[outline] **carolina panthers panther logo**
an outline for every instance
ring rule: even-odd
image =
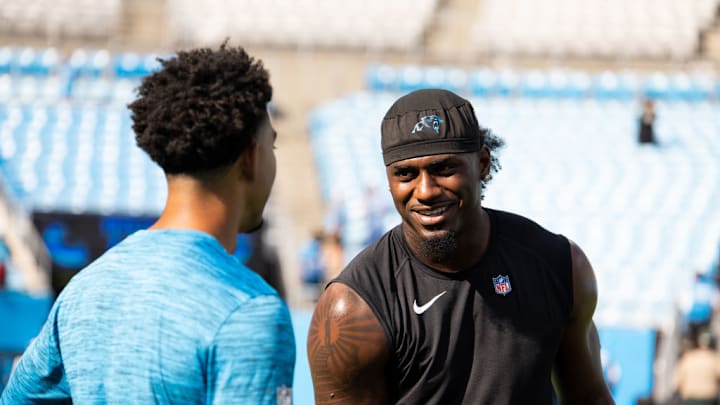
[[[411,133],[413,134],[418,132],[422,132],[423,128],[428,128],[432,129],[435,133],[439,133],[440,125],[443,121],[439,116],[435,115],[431,115],[429,116],[425,116],[421,117],[420,121],[415,124]]]

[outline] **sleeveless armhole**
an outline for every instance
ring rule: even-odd
[[[339,282],[350,288],[357,293],[371,310],[382,327],[385,334],[388,352],[392,359],[395,355],[395,328],[393,322],[394,317],[397,312],[395,277],[399,269],[405,266],[408,259],[396,236],[400,229],[399,225],[388,232],[353,258],[343,271],[333,280],[328,284]]]
[[[574,297],[572,259],[572,251],[569,240],[566,236],[550,231],[531,219],[515,214],[485,208],[495,218],[495,222],[500,229],[496,230],[497,237],[510,241],[518,247],[530,252],[537,257],[545,261],[552,270],[552,279],[560,283],[562,295],[561,302],[565,307],[565,321],[569,320],[572,315],[574,302]]]

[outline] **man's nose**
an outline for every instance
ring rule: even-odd
[[[418,183],[415,192],[415,196],[417,200],[424,201],[429,201],[433,200],[438,197],[441,193],[441,188],[438,184],[434,176],[430,174],[425,172],[421,172],[418,179]]]

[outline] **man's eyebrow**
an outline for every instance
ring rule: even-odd
[[[394,170],[407,170],[412,168],[414,166],[403,164],[395,164],[397,165],[393,165],[390,167]]]
[[[457,161],[457,158],[451,157],[443,157],[432,161],[428,163],[425,167],[432,168],[436,168],[440,166],[446,165]],[[401,170],[418,169],[417,165],[405,164],[397,164],[389,166],[394,170]]]
[[[433,168],[435,168],[439,166],[442,166],[455,161],[455,159],[450,157],[443,157],[445,158],[441,158],[431,161],[428,165],[428,167]]]

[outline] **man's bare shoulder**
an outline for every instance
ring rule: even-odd
[[[317,404],[349,402],[355,403],[382,403],[386,392],[384,371],[389,355],[386,336],[382,327],[368,304],[351,287],[336,281],[329,286],[318,301],[309,330],[307,347]],[[378,402],[378,394],[382,400]]]

